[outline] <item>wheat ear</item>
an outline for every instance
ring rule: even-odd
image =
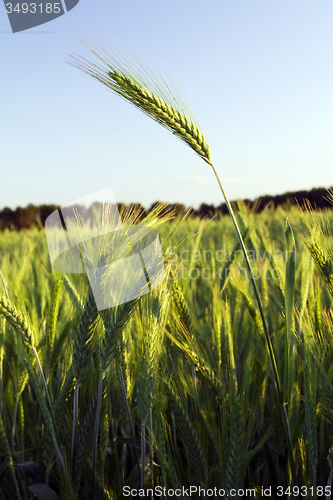
[[[99,81],[128,101],[183,141],[203,159],[208,163],[211,163],[209,146],[201,129],[189,108],[180,94],[180,89],[176,89],[173,85],[164,83],[164,89],[148,69],[144,67],[145,79],[116,52],[110,52],[100,42],[80,40],[82,44],[100,60],[101,64],[96,64],[78,55],[70,56],[70,64],[86,73]]]

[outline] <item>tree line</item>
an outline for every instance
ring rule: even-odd
[[[322,209],[328,207],[332,207],[331,203],[327,200],[327,188],[314,188],[313,190],[289,192],[279,195],[264,195],[254,200],[244,199],[243,203],[251,209],[260,212],[270,205],[276,208],[283,205],[289,204],[291,205],[302,204],[308,199],[314,209]],[[33,204],[29,204],[26,208],[18,207],[13,210],[7,207],[0,211],[0,230],[9,229],[14,229],[21,230],[36,226],[44,227],[47,217],[60,206],[53,204],[45,204],[37,206]],[[197,210],[191,207],[187,208],[182,203],[176,203],[167,205],[161,214],[172,210],[178,215],[190,209],[191,217],[199,217],[201,218],[226,215],[228,212],[224,202],[217,206],[212,204],[202,203]],[[120,213],[126,208],[130,208],[136,210],[140,213],[138,220],[142,219],[154,209],[159,202],[155,202],[148,209],[137,203],[128,205],[119,202],[118,207]],[[238,202],[234,201],[230,203],[236,208]],[[329,189],[333,191],[333,187]]]

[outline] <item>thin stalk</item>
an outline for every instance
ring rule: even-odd
[[[176,433],[175,418],[173,413],[171,410],[172,424],[172,430],[173,442],[175,453],[177,449],[177,440]]]
[[[92,472],[91,495],[91,499],[93,500],[94,498],[95,477],[96,459],[97,450],[98,434],[100,418],[102,402],[103,384],[104,372],[105,371],[101,370],[100,375],[98,389],[97,408],[95,421],[94,434],[93,444],[92,461]]]
[[[145,454],[146,450],[145,431],[145,427],[146,427],[144,422],[142,422],[141,425],[141,473],[140,484],[140,488],[143,489],[143,487],[145,479]]]
[[[12,424],[12,431],[11,440],[11,444],[12,450],[14,447],[14,443],[15,431],[17,414],[18,406],[18,399],[16,399],[13,413]]]
[[[153,423],[152,412],[152,408],[150,408],[148,414],[148,427],[149,437],[148,435],[149,441],[149,458],[150,468],[151,484],[151,488],[153,492],[154,488],[154,474],[153,453]],[[152,495],[150,495],[150,496],[152,500]]]
[[[121,467],[122,472],[121,476],[122,482],[122,487],[124,486],[125,482],[125,474],[126,456],[126,444],[123,444],[122,449]]]
[[[3,288],[5,293],[5,295],[11,307],[12,307],[12,306],[9,296],[7,288],[6,283],[0,270],[0,279],[2,283]]]
[[[327,488],[330,493],[328,494],[326,494],[326,500],[330,500],[331,498],[331,491],[333,476],[333,464],[332,460],[329,454],[329,459],[330,471],[327,484]]]
[[[312,482],[314,494],[313,497],[314,500],[317,500],[317,478],[316,469],[314,469],[313,472],[313,482]]]
[[[16,477],[15,472],[14,472],[13,476],[12,476],[15,487],[16,492],[18,500],[22,500],[22,498],[19,487],[18,482]]]
[[[196,373],[196,369],[195,365],[192,364],[191,367],[192,372],[192,376],[194,392],[194,398],[195,412],[195,416],[197,419],[198,411],[198,403],[197,386]]]
[[[54,437],[52,437],[55,449],[56,455],[61,465],[64,475],[65,482],[69,496],[68,495],[68,499],[72,499],[74,495],[73,496],[72,484],[62,455],[58,443],[59,440],[57,430],[56,423],[48,391],[46,382],[41,365],[36,348],[34,346],[30,346],[33,352],[36,360],[38,369],[43,386],[44,387],[47,406],[49,410],[52,422],[54,429]]]
[[[283,397],[285,405],[289,402],[290,382],[290,351],[289,347],[292,336],[293,317],[294,299],[295,277],[296,261],[295,263],[296,249],[295,241],[292,230],[287,219],[285,232],[286,248],[286,262],[285,285],[285,332],[284,339],[285,337],[284,346],[284,380]],[[290,250],[292,253],[292,258],[289,257]]]
[[[251,280],[259,310],[264,330],[266,342],[269,352],[272,367],[275,393],[279,403],[288,452],[288,456],[292,474],[293,482],[295,486],[297,485],[296,474],[293,452],[291,434],[285,405],[284,404],[282,390],[273,348],[269,334],[267,325],[257,287],[253,276],[251,267],[247,252],[238,224],[231,205],[225,192],[223,186],[213,163],[206,160],[211,166],[219,185],[233,223],[235,228],[240,245],[243,252],[250,275]]]
[[[134,449],[135,457],[137,464],[139,477],[141,477],[140,465],[137,448],[135,439],[135,435],[134,428],[131,418],[130,410],[127,398],[125,384],[124,385],[124,380],[121,368],[119,368],[119,374],[121,390],[123,394],[123,397],[125,402],[127,414],[130,426],[131,435],[133,443]]]
[[[74,463],[74,455],[76,439],[77,428],[78,414],[78,406],[79,388],[79,384],[77,380],[75,386],[74,390],[73,407],[73,417],[72,438],[71,453],[70,470],[71,476],[73,479]]]
[[[57,442],[59,441],[59,440],[55,418],[52,407],[45,378],[43,372],[42,368],[36,348],[34,346],[30,346],[34,354],[37,364],[38,371],[44,388],[47,405],[49,410],[53,425]]]

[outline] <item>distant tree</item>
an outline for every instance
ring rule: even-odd
[[[216,207],[216,211],[218,212],[219,216],[223,216],[228,214],[228,210],[226,205],[225,203],[221,203],[220,205]]]
[[[38,216],[43,226],[45,226],[45,222],[48,216],[60,207],[59,206],[59,205],[52,204],[48,205],[43,204],[45,205],[40,205],[38,208]]]
[[[255,204],[258,212],[262,212],[268,204],[272,204],[276,208],[287,203],[294,205],[298,204],[302,205],[305,200],[310,200],[309,201],[314,208],[321,209],[325,207],[333,207],[327,200],[327,188],[313,188],[312,190],[306,191],[306,190],[290,192],[285,192],[285,193],[273,196],[271,195],[267,195],[257,198],[253,204]]]
[[[14,211],[8,207],[5,207],[0,213],[0,226],[2,230],[6,228],[10,228],[11,226],[15,224]]]
[[[203,218],[207,217],[212,218],[216,213],[216,208],[214,205],[210,204],[202,203],[199,208],[197,212],[199,217]]]
[[[327,188],[314,188],[308,191],[304,190],[284,193],[277,195],[265,195],[257,198],[253,201],[246,199],[242,202],[252,210],[259,212],[263,211],[268,205],[275,208],[285,204],[296,205],[297,203],[301,205],[308,199],[313,208],[321,209],[326,208],[333,208],[331,203],[327,199]],[[59,205],[53,204],[36,206],[30,203],[27,207],[23,208],[19,206],[14,210],[6,207],[0,211],[0,230],[13,227],[19,229],[25,229],[38,224],[38,220],[44,227],[46,219],[49,215],[59,208]],[[227,210],[225,202],[216,207],[212,204],[202,203],[198,209],[188,208],[191,217],[210,218],[217,215],[222,216],[227,215]],[[117,206],[121,216],[128,210],[136,212],[137,216],[137,221],[141,221],[145,216],[156,208],[162,202],[154,202],[147,211],[140,203],[132,203],[128,207],[123,203],[118,203]],[[173,204],[165,204],[165,207],[158,213],[162,216],[172,211],[178,215],[185,211],[185,205],[180,203]],[[230,203],[235,211],[238,207],[236,201]],[[332,192],[333,187],[330,188]]]
[[[30,203],[26,208],[17,207],[14,214],[15,225],[19,230],[28,228],[32,226],[37,225],[37,219],[38,207]]]

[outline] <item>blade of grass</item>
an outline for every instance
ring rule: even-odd
[[[295,273],[296,264],[295,262],[296,248],[294,236],[287,218],[285,231],[286,245],[286,269],[285,292],[285,330],[284,353],[284,403],[287,404],[289,400],[289,349],[291,337],[293,313],[294,301]],[[292,255],[291,259],[289,255],[290,251]]]

